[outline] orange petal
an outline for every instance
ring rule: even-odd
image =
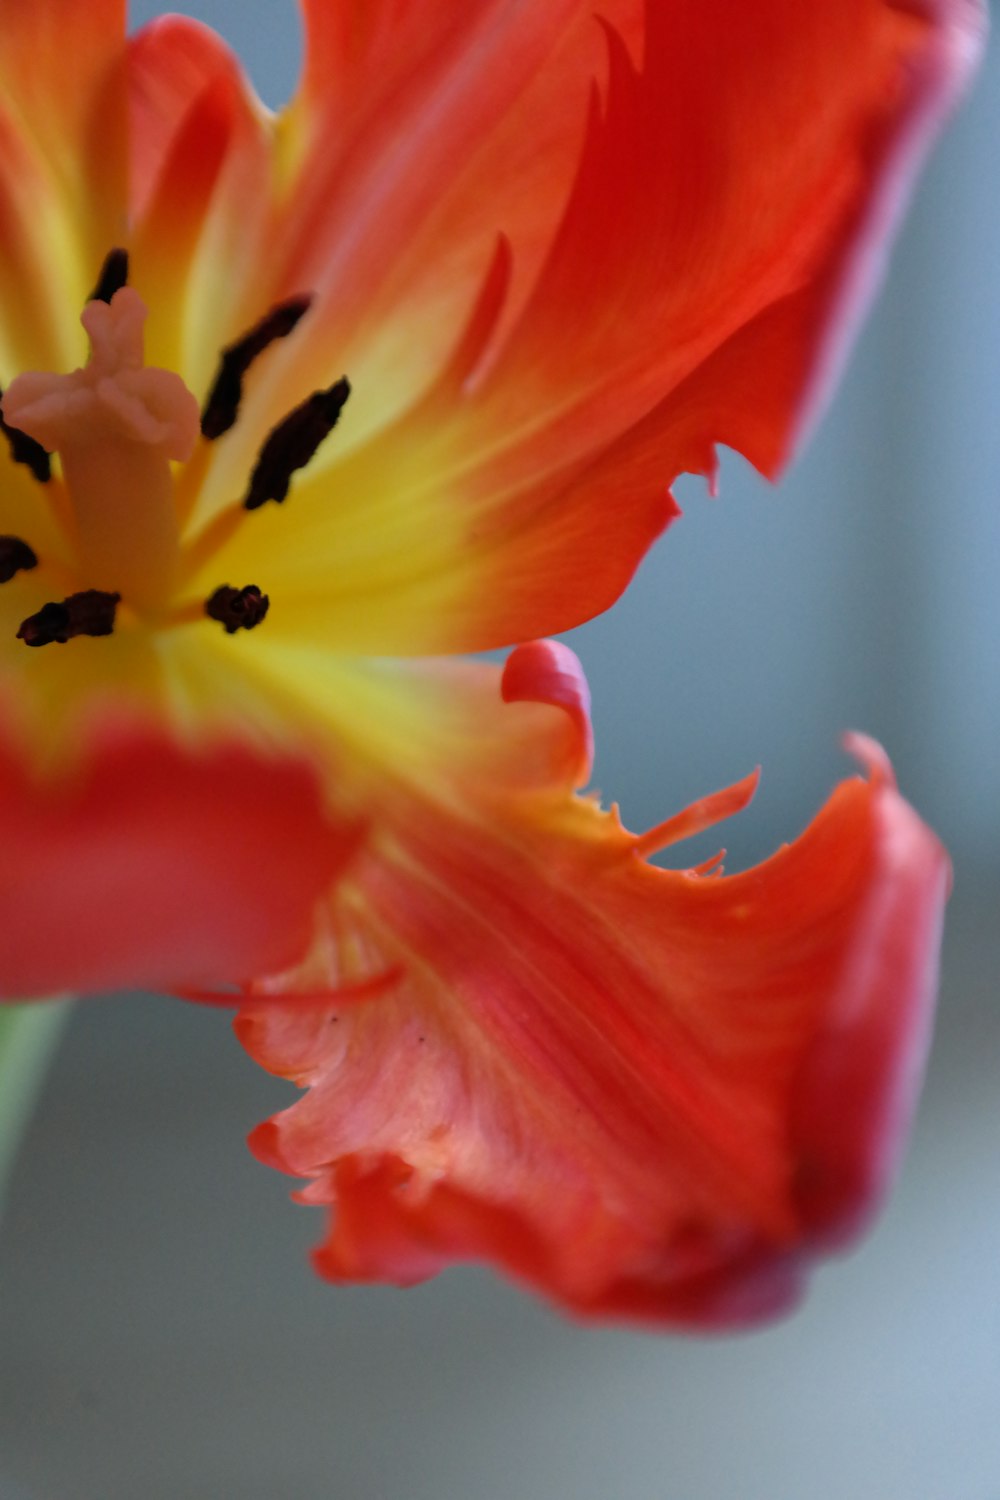
[[[124,232],[125,151],[124,68],[125,0],[35,0],[30,4],[8,4],[0,8],[0,351],[6,379],[23,367],[58,368],[72,362],[80,342],[77,317],[107,252]]]
[[[557,401],[565,440],[596,419],[611,433],[652,407],[648,392],[663,396],[763,311],[837,270],[844,299],[826,298],[827,322],[812,330],[813,357],[822,358],[827,341],[840,343],[878,277],[886,245],[928,136],[967,74],[983,35],[983,11],[966,0],[920,0],[902,7],[882,0],[823,0],[804,9],[792,0],[766,0],[750,8],[676,0],[649,8],[644,72],[636,73],[622,44],[612,36],[611,92],[605,112],[595,108],[571,203],[526,314],[497,364],[507,422],[516,402],[526,420]]]
[[[0,825],[4,837],[0,876],[0,971],[3,995],[12,998],[132,987],[157,989],[216,985],[291,961],[307,942],[316,902],[358,844],[358,826],[328,821],[315,777],[304,763],[286,758],[266,759],[234,744],[189,755],[160,735],[124,729],[96,736],[71,776],[59,781],[36,778],[13,745],[0,746]]]
[[[728,441],[773,475],[818,409],[873,290],[917,164],[978,51],[983,12],[972,0],[819,0],[765,0],[752,7],[684,0],[612,12],[599,60],[591,11],[557,0],[533,7],[436,5],[431,18],[381,3],[364,9],[307,4],[310,51],[303,91],[284,124],[289,194],[276,249],[281,290],[319,292],[310,319],[281,355],[269,415],[346,370],[354,390],[336,438],[296,484],[294,517],[282,518],[302,607],[283,621],[292,632],[308,627],[345,651],[399,654],[482,649],[570,627],[614,602],[648,546],[675,514],[667,489],[681,471],[714,472],[716,444]],[[259,524],[260,546],[271,554],[280,522],[273,515]],[[537,170],[499,170],[532,156],[537,136],[544,143]],[[227,565],[238,571],[255,539],[244,535]],[[498,234],[510,250],[495,260]]]
[[[244,323],[254,323],[268,305],[267,261],[259,241],[271,213],[270,132],[263,108],[252,94],[237,56],[208,28],[186,18],[170,16],[154,21],[130,39],[128,54],[132,244],[131,278],[151,310],[146,339],[148,362],[176,369],[196,392],[205,395],[223,345]]]
[[[582,616],[585,595],[555,590],[515,618],[503,587],[515,550],[529,576],[540,576],[541,533],[556,512],[590,515],[593,535],[626,510],[648,502],[681,471],[713,472],[715,443],[731,441],[773,475],[819,406],[880,276],[888,243],[921,156],[977,53],[983,30],[981,9],[964,1],[899,6],[879,0],[835,0],[806,7],[784,0],[744,8],[678,0],[649,8],[644,71],[638,74],[614,37],[608,106],[595,108],[573,197],[530,302],[457,421],[455,445],[472,460],[458,482],[463,501],[517,535],[517,548],[496,547],[496,584],[480,580],[481,631],[468,634],[484,645],[486,617],[514,636],[566,627]],[[477,536],[492,529],[479,517]]]
[[[307,326],[280,359],[281,379],[259,399],[250,391],[245,423],[264,433],[309,390],[328,383],[334,362],[359,377],[351,403],[350,427],[376,431],[423,393],[451,352],[487,270],[500,228],[509,227],[515,243],[514,283],[504,315],[522,303],[570,192],[592,78],[607,71],[603,39],[586,0],[549,0],[543,5],[513,8],[501,0],[474,7],[449,4],[402,8],[388,0],[334,6],[305,0],[306,62],[301,91],[277,124],[274,173],[264,192],[275,196],[275,217],[264,253],[256,256],[257,313],[280,297],[307,292],[317,295]],[[608,0],[605,9],[624,34],[641,42],[641,0]],[[221,502],[238,492],[238,471],[245,458],[231,451],[216,487]]]
[[[108,247],[109,219],[120,226],[124,180],[123,52],[127,0],[90,0],[83,6],[76,0],[35,0],[29,5],[5,5],[0,19],[0,64],[4,103],[28,128],[52,172],[75,205],[88,211],[80,226],[97,258],[94,275]]]
[[[738,876],[703,878],[646,864],[639,840],[590,799],[572,796],[587,744],[582,678],[566,648],[535,644],[513,653],[501,684],[492,669],[427,670],[423,688],[442,711],[442,765],[408,737],[405,759],[380,782],[379,827],[342,888],[317,959],[338,980],[345,953],[355,980],[398,963],[407,977],[382,996],[324,1012],[256,1007],[237,1021],[241,1040],[261,1064],[309,1088],[301,1100],[257,1130],[251,1144],[263,1160],[311,1181],[303,1199],[336,1207],[317,1266],[329,1278],[412,1282],[459,1258],[486,1259],[579,1313],[704,1326],[738,1324],[772,1314],[796,1299],[810,1261],[857,1234],[881,1199],[904,1140],[927,1042],[948,863],[938,843],[899,795],[882,765],[841,785],[806,833],[763,865]]]
[[[303,0],[307,47],[302,85],[283,122],[283,166],[289,184],[283,274],[290,285],[309,285],[320,294],[322,315],[341,341],[354,329],[366,340],[375,313],[411,367],[417,361],[403,325],[417,318],[431,346],[423,349],[430,370],[473,295],[499,230],[509,233],[515,246],[516,304],[524,300],[570,192],[592,81],[607,71],[601,33],[585,0],[551,0],[525,8],[494,0],[472,7],[446,0],[432,7],[401,7],[392,0],[367,0],[363,6]],[[639,52],[643,28],[643,0],[606,0],[603,13]]]

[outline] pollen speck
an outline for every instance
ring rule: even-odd
[[[99,637],[113,634],[116,610],[121,598],[120,594],[94,590],[86,590],[74,594],[59,602],[50,602],[23,621],[16,636],[31,648],[55,643],[64,644],[73,638],[81,636]]]
[[[294,471],[307,465],[321,444],[335,427],[352,389],[345,376],[328,388],[315,392],[285,417],[269,434],[259,454],[243,504],[246,510],[255,510],[270,500],[280,503],[286,498]]]
[[[313,298],[305,295],[278,304],[244,336],[223,350],[219,369],[201,416],[201,433],[206,440],[215,441],[236,423],[243,392],[243,379],[250,367],[272,343],[289,335],[310,307]]]
[[[38,559],[33,549],[20,538],[14,536],[0,535],[0,584],[10,581],[18,572],[31,570],[38,566]]]
[[[122,248],[114,248],[109,252],[104,261],[95,286],[88,301],[99,301],[109,304],[116,292],[122,289],[128,283],[129,263],[128,252]]]
[[[8,443],[11,457],[14,462],[25,465],[40,483],[47,483],[51,477],[51,465],[50,454],[43,445],[9,422],[0,413],[0,429]],[[0,390],[0,401],[3,394]]]
[[[255,585],[248,585],[239,589],[226,585],[216,589],[204,605],[206,615],[224,625],[227,634],[232,634],[241,629],[252,629],[262,622],[269,609],[269,596],[265,594]]]

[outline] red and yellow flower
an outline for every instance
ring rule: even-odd
[[[125,39],[124,0],[0,4],[0,374],[6,386],[0,484],[0,827],[0,987],[10,998],[131,985],[240,998],[239,1035],[253,1056],[308,1092],[253,1137],[259,1156],[312,1181],[305,1198],[337,1206],[319,1268],[333,1278],[416,1279],[463,1255],[491,1260],[577,1311],[701,1325],[744,1321],[786,1306],[815,1256],[852,1238],[877,1204],[904,1132],[928,1029],[947,860],[898,792],[878,747],[855,743],[869,775],[845,782],[799,841],[747,874],[654,868],[649,855],[739,808],[753,791],[745,782],[638,836],[585,794],[591,754],[586,684],[568,648],[540,640],[610,606],[676,510],[667,487],[682,470],[712,475],[720,441],[774,475],[813,415],[838,366],[924,146],[977,52],[982,16],[971,0],[606,0],[596,21],[589,0],[303,0],[307,54],[300,92],[276,119],[254,99],[232,55],[208,29],[175,16]],[[505,669],[455,655],[513,645]]]

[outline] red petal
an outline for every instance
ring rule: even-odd
[[[936,950],[943,911],[940,883],[928,880],[926,831],[914,816],[898,817],[894,775],[883,749],[863,735],[850,735],[845,742],[869,769],[875,800],[873,840],[893,878],[872,889],[858,915],[858,938],[840,977],[839,1004],[831,1007],[799,1080],[792,1108],[803,1161],[796,1194],[814,1245],[826,1249],[848,1244],[867,1224],[890,1182],[923,1071],[936,973],[926,962],[926,950]],[[913,931],[924,935],[924,947],[912,941]],[[884,1001],[865,1007],[860,996]]]
[[[239,746],[222,746],[191,755],[153,733],[108,733],[94,743],[70,777],[56,782],[35,778],[11,746],[0,748],[0,824],[4,859],[0,871],[0,993],[9,998],[132,987],[162,989],[225,983],[290,962],[307,942],[316,903],[357,845],[359,829],[327,820],[316,778],[305,764],[285,758],[267,759]]]
[[[141,221],[178,135],[183,131],[190,112],[207,89],[238,74],[239,64],[231,50],[210,28],[184,16],[161,16],[128,38],[128,68],[130,124],[130,215]]]
[[[761,867],[727,878],[652,868],[638,854],[643,844],[589,799],[571,796],[585,742],[581,677],[566,648],[535,645],[514,654],[505,674],[506,707],[491,669],[425,677],[426,691],[441,708],[441,762],[431,764],[426,744],[407,738],[407,757],[379,784],[379,827],[340,894],[329,973],[338,980],[340,953],[379,971],[398,963],[409,975],[392,993],[324,1013],[244,1012],[238,1032],[257,1061],[309,1088],[304,1098],[256,1132],[252,1145],[264,1160],[312,1181],[305,1201],[335,1204],[335,1220],[316,1264],[330,1278],[414,1281],[461,1257],[489,1260],[577,1312],[707,1326],[739,1323],[774,1313],[797,1298],[808,1262],[857,1233],[884,1192],[904,1139],[927,1041],[948,865],[942,849],[881,771],[843,783],[808,830]]]

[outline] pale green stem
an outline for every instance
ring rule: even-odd
[[[45,1076],[46,1068],[71,1009],[69,1000],[47,1000],[21,1004],[0,1003],[0,1210],[21,1139],[30,1121],[34,1105]]]

